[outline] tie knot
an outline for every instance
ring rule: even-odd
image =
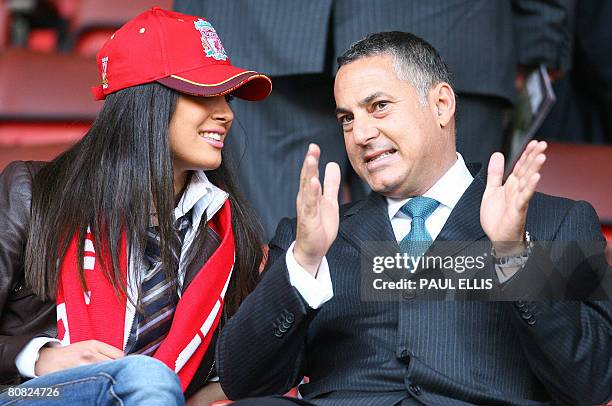
[[[425,221],[435,210],[439,206],[439,202],[437,200],[430,198],[421,196],[417,196],[409,200],[400,210],[412,218],[420,217]]]
[[[178,236],[181,243],[181,245],[184,241],[187,232],[189,227],[191,226],[191,211],[189,211],[189,212],[182,216],[178,219],[175,222],[175,227],[177,230]]]
[[[174,224],[176,229],[179,231],[182,231],[188,229],[191,225],[191,211],[188,212],[176,220]]]

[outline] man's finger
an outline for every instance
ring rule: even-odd
[[[299,189],[297,190],[301,191],[304,187],[307,179],[306,174],[307,161],[309,156],[308,152],[304,158],[300,172],[299,181]],[[299,196],[299,192],[298,191],[298,194]]]
[[[538,154],[537,151],[538,142],[534,140],[530,142],[530,147],[529,151],[526,155],[526,158],[520,174],[518,175],[523,176],[527,172],[532,164],[535,157]]]
[[[308,179],[313,175],[309,175],[308,170],[309,172],[309,164],[308,166],[309,157],[313,157],[317,162],[320,155],[320,150],[317,144],[312,143],[309,146],[304,159],[300,174],[300,188],[304,187],[308,181]]]
[[[496,152],[491,156],[488,167],[487,184],[487,188],[502,186],[502,182],[504,170],[504,156],[500,152]]]
[[[316,215],[319,209],[320,198],[321,194],[321,187],[319,179],[316,177],[312,177],[308,183],[306,189],[304,196],[304,209],[303,213],[310,216]]]
[[[309,148],[309,152],[307,157],[308,163],[306,169],[306,178],[308,182],[312,177],[319,177],[318,169],[319,163],[320,151],[319,147],[315,144],[311,144]]]
[[[529,178],[525,187],[521,191],[518,196],[517,201],[517,208],[520,212],[527,206],[530,200],[535,192],[537,185],[541,177],[540,173],[535,173]]]
[[[326,166],[325,171],[323,193],[324,197],[330,200],[338,200],[338,193],[340,185],[341,175],[340,169],[338,164],[334,162],[329,162]]]
[[[314,158],[311,154],[307,154],[304,161],[303,166],[303,174],[301,178],[300,184],[300,188],[298,192],[298,196],[302,198],[307,194],[308,186],[310,179],[315,176],[315,171],[318,164],[315,157]]]
[[[521,172],[520,170],[519,176],[524,176],[528,180],[533,172],[534,174],[533,166],[536,160],[545,150],[547,146],[546,142],[540,142],[533,140],[530,144],[531,148],[523,166]]]
[[[531,155],[529,163],[527,167],[526,173],[534,173],[538,171],[542,168],[543,161],[541,161],[542,157],[546,157],[544,153],[548,145],[544,142],[539,142],[534,149]],[[530,175],[527,176],[530,177]]]
[[[317,202],[320,197],[320,183],[316,175],[318,163],[314,156],[310,155],[306,157],[306,171],[305,171],[307,178],[302,190],[300,192],[301,196],[300,198],[301,202],[299,203],[301,207],[298,207],[298,213],[303,213],[311,216],[315,211],[317,206]]]
[[[538,153],[538,154],[534,156],[525,172],[522,176],[520,180],[520,191],[527,185],[531,178],[534,174],[539,173],[544,164],[546,160],[546,156],[542,153]]]
[[[537,144],[537,140],[533,140],[528,143],[519,160],[513,169],[513,174],[518,178],[524,175],[530,161],[531,155],[533,151]]]

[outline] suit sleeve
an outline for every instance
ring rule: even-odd
[[[533,371],[546,387],[556,403],[567,405],[582,405],[605,404],[612,395],[612,302],[608,301],[522,301],[507,304],[512,321],[518,332],[522,346]],[[587,202],[577,202],[568,214],[555,235],[555,241],[593,241],[595,245],[603,247],[600,224],[593,208]],[[610,273],[610,269],[603,259],[603,252],[582,263],[603,268],[597,271]],[[596,275],[591,269],[581,270]],[[523,271],[529,272],[534,270],[528,268]],[[564,264],[555,264],[556,268]]]
[[[514,31],[519,64],[529,66],[535,66],[543,64],[550,69],[559,69],[565,71],[569,69],[571,62],[572,25],[574,0],[513,0],[513,11]]]
[[[26,165],[22,162],[15,162],[8,165],[0,175],[0,318],[4,318],[6,314],[10,309],[10,301],[19,296],[20,292],[26,292],[21,283],[21,278],[23,274],[23,258],[26,240],[27,222],[30,216],[31,188],[32,176]],[[27,335],[9,335],[4,332],[0,332],[0,382],[8,381],[19,374],[16,366],[15,359],[24,346],[33,338],[35,334]]]
[[[256,288],[244,301],[238,311],[223,328],[217,347],[218,372],[223,390],[230,399],[238,399],[251,396],[260,396],[285,393],[302,379],[302,365],[304,360],[306,335],[309,324],[317,310],[311,309],[297,291],[290,283],[285,258],[286,251],[295,238],[294,225],[290,220],[284,219],[279,225],[275,236],[270,243],[270,258],[261,280]]]

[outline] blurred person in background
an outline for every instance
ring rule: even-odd
[[[570,142],[603,143],[612,144],[612,45],[612,2],[605,0],[582,0],[577,2],[575,8],[572,68],[568,75],[552,85],[557,97],[557,101],[538,133],[537,138]]]
[[[61,14],[55,0],[7,0],[6,6],[11,14],[11,26],[10,41],[13,46],[24,47],[28,46],[28,37],[29,33],[32,29],[45,28],[53,29],[57,35],[57,43],[62,50],[66,45],[69,23]]]

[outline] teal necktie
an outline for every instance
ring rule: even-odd
[[[425,226],[425,221],[435,210],[439,205],[438,201],[429,197],[418,196],[409,200],[400,210],[412,219],[410,232],[399,242],[401,251],[413,257],[422,256],[432,243],[432,238]]]

